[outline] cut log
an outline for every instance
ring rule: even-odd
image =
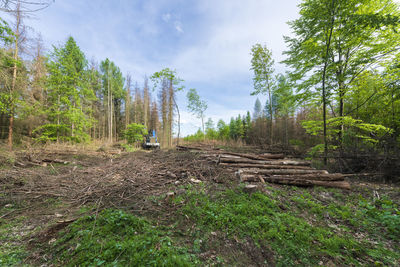
[[[265,182],[267,178],[279,179],[284,180],[303,180],[324,181],[343,181],[345,177],[341,174],[317,174],[319,173],[311,174],[307,174],[285,175],[271,175],[251,174],[239,171],[235,173],[237,178],[242,182],[250,181],[262,181],[262,178]]]
[[[176,149],[179,150],[183,151],[194,150],[202,150],[202,148],[195,147],[183,146],[176,146]]]
[[[308,170],[312,169],[311,167],[307,166],[286,165],[264,165],[260,164],[242,163],[222,163],[219,165],[229,167],[245,168],[249,168],[268,169],[301,169]]]
[[[342,181],[345,179],[344,178],[343,174],[337,173],[333,174],[313,173],[315,174],[306,174],[286,175],[274,175],[270,176],[271,178],[284,179],[291,179],[306,180],[310,180],[329,181]]]
[[[241,159],[243,158],[239,156],[235,156],[226,154],[219,154],[218,157],[222,158],[226,158],[230,159],[228,158],[237,159]]]
[[[255,160],[243,158],[239,159],[235,158],[230,158],[220,157],[219,160],[220,163],[229,163],[248,164],[254,164],[273,165],[285,165],[304,166],[309,166],[312,164],[309,162],[303,161],[283,160],[275,160],[269,161],[259,160]]]
[[[250,193],[256,192],[258,188],[258,186],[256,185],[248,184],[250,185],[246,185],[243,189],[245,192]]]
[[[268,177],[264,177],[263,179],[267,182],[281,184],[289,185],[304,186],[313,186],[315,185],[320,186],[337,188],[349,190],[351,189],[350,184],[349,182],[345,181],[319,181],[313,180],[293,179],[287,179]]]
[[[241,169],[242,173],[251,174],[255,174],[274,175],[289,175],[308,174],[327,174],[329,173],[325,170],[315,170],[311,169],[307,170],[299,169],[258,169],[253,168],[249,169]]]
[[[223,154],[235,156],[243,158],[246,158],[256,160],[276,159],[282,159],[284,158],[284,154],[269,154],[271,153],[261,155],[247,154],[242,153],[228,152],[224,151]]]
[[[52,163],[67,164],[70,162],[62,160],[57,159],[53,159],[45,158],[47,159],[43,159],[42,162]]]

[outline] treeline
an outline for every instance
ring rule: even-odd
[[[267,99],[264,107],[257,99],[251,119],[250,113],[231,119],[229,124],[219,120],[216,129],[208,128],[206,135],[208,139],[233,140],[267,146],[283,146],[294,145],[302,147],[316,157],[320,157],[326,165],[329,161],[339,166],[341,171],[356,171],[368,167],[375,167],[383,171],[392,170],[394,175],[399,161],[400,147],[400,17],[399,5],[391,0],[378,1],[316,0],[305,0],[299,5],[301,17],[289,23],[294,34],[290,37],[284,37],[289,50],[284,53],[287,57],[283,62],[290,70],[284,74],[276,74],[271,52],[266,45],[257,44],[252,47],[251,69],[254,75],[254,95],[265,94]],[[198,133],[186,139],[198,139],[202,132]]]
[[[164,147],[172,145],[173,126],[175,113],[178,108],[175,104],[175,93],[181,80],[177,78],[175,72],[167,69],[155,73],[150,78],[154,85],[150,88],[149,79],[145,76],[142,87],[132,81],[131,75],[123,75],[118,66],[108,58],[99,62],[88,60],[73,38],[69,37],[64,45],[59,47],[53,46],[52,51],[46,52],[40,39],[30,41],[27,28],[23,20],[24,14],[18,5],[16,10],[12,11],[14,22],[11,26],[2,20],[2,37],[3,45],[0,49],[0,139],[7,139],[11,149],[14,142],[20,142],[25,136],[38,142],[85,142],[95,139],[112,142],[117,141],[124,137],[124,130],[132,123],[142,124],[149,130],[157,131],[159,139]]]

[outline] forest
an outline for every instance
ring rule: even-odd
[[[267,41],[253,43],[248,51],[252,90],[244,93],[256,99],[253,106],[243,107],[248,111],[242,114],[229,113],[230,121],[223,116],[211,116],[209,94],[191,86],[174,66],[157,65],[158,71],[146,74],[142,80],[134,80],[135,73],[124,73],[115,59],[105,57],[98,60],[85,55],[72,31],[49,48],[40,34],[29,25],[33,18],[58,5],[60,1],[42,0],[0,0],[0,266],[276,266],[399,266],[400,260],[400,2],[392,0],[298,0],[297,18],[288,22],[291,34],[282,36],[285,46],[281,60],[277,61],[267,37],[259,35]],[[186,111],[201,124],[196,133],[183,134]],[[162,149],[147,150],[142,147],[153,134]],[[178,34],[184,31],[174,22]]]

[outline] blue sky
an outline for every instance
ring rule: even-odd
[[[166,67],[176,69],[180,77],[185,80],[185,88],[196,88],[200,95],[208,104],[207,117],[211,117],[216,123],[219,118],[229,122],[230,117],[245,114],[247,110],[252,111],[256,97],[250,95],[252,88],[252,73],[250,69],[250,47],[256,43],[265,43],[272,51],[276,63],[283,59],[282,53],[286,48],[282,35],[290,35],[290,27],[285,23],[298,17],[297,0],[144,0],[57,0],[50,7],[36,14],[36,18],[26,21],[37,33],[41,33],[46,48],[50,50],[53,45],[62,45],[69,35],[73,36],[88,58],[100,61],[108,57],[120,67],[124,74],[130,73],[135,81],[142,85],[144,76],[149,75]],[[195,132],[202,122],[186,110],[186,92],[178,93],[178,103],[182,111],[182,131],[184,135]],[[276,72],[285,72],[285,67],[277,63]],[[265,102],[265,97],[260,96],[261,101]]]

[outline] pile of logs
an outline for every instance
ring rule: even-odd
[[[330,174],[325,170],[317,170],[311,167],[311,163],[307,161],[289,159],[285,159],[284,154],[273,154],[267,153],[258,155],[226,152],[221,151],[218,155],[218,164],[233,169],[237,170],[235,173],[241,182],[266,182],[289,185],[304,186],[311,186],[315,185],[328,187],[332,187],[346,189],[350,189],[350,184],[344,180],[344,175],[339,173]]]
[[[203,146],[178,146],[176,150],[185,151],[189,151],[199,153],[207,159],[235,172],[236,176],[243,182],[259,182],[264,183],[266,182],[279,184],[301,186],[318,186],[331,187],[345,189],[350,189],[350,183],[345,180],[345,175],[338,173],[331,174],[324,170],[318,170],[311,167],[311,162],[302,160],[285,158],[285,154],[271,153],[258,154],[250,153],[238,153],[225,151],[221,149],[210,149]]]

